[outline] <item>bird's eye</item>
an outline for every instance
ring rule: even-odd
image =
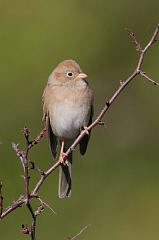
[[[67,76],[70,77],[74,76],[73,75],[73,72],[67,72]]]

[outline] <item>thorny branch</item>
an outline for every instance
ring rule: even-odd
[[[0,219],[2,219],[19,207],[25,204],[28,208],[31,214],[32,218],[32,224],[31,228],[28,228],[27,225],[22,224],[22,232],[31,235],[31,240],[35,240],[36,216],[42,212],[45,206],[49,207],[49,205],[44,202],[41,198],[38,193],[44,182],[47,177],[57,168],[58,168],[61,163],[60,159],[46,171],[41,171],[35,164],[31,162],[31,168],[35,169],[40,174],[40,178],[35,185],[32,191],[30,191],[29,186],[29,156],[28,158],[29,150],[36,144],[37,144],[44,135],[46,131],[45,127],[32,142],[29,139],[29,131],[26,127],[22,130],[26,140],[26,146],[24,151],[20,151],[18,144],[13,143],[12,146],[16,154],[19,158],[21,162],[23,167],[24,175],[25,193],[21,196],[8,207],[4,210],[3,207],[2,184],[0,182]],[[128,30],[128,33],[139,55],[135,70],[132,72],[126,80],[120,82],[119,86],[112,96],[105,104],[96,118],[91,125],[88,126],[87,129],[82,130],[79,135],[69,149],[65,153],[66,156],[70,154],[74,150],[81,140],[88,132],[88,131],[92,129],[98,125],[104,125],[102,119],[112,104],[122,92],[129,83],[133,80],[139,75],[143,78],[151,82],[155,85],[159,85],[156,81],[152,80],[142,69],[142,65],[144,60],[144,58],[147,52],[156,40],[157,36],[159,32],[159,24],[158,24],[150,39],[145,47],[141,49],[141,46],[137,40],[134,34],[131,30]],[[30,203],[31,198],[36,198],[41,204],[35,213]],[[66,160],[67,156],[63,159]],[[86,229],[80,230],[82,231]]]

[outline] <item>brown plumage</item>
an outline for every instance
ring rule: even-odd
[[[57,154],[57,149],[58,141],[63,148],[61,152],[61,160],[62,158],[62,154],[69,148],[76,138],[80,132],[82,128],[87,126],[92,123],[93,109],[93,99],[92,92],[88,84],[85,79],[87,75],[83,73],[78,64],[73,60],[65,60],[59,64],[54,70],[49,77],[48,82],[43,94],[43,120],[47,127],[50,145],[52,154],[55,159]],[[58,193],[60,198],[69,197],[71,194],[72,177],[71,176],[72,154],[67,157],[67,164],[61,164],[60,172],[59,177],[59,189]],[[89,140],[90,134],[82,139],[80,143],[80,152],[82,155],[86,152],[87,146]]]

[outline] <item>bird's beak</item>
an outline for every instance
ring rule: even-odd
[[[85,80],[87,77],[88,76],[84,73],[79,73],[76,79],[80,79]]]

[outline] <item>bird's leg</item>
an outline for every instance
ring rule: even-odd
[[[65,159],[68,155],[65,153],[64,152],[64,141],[62,141],[61,144],[60,157],[59,158],[61,163],[64,164],[66,163],[67,164]]]

